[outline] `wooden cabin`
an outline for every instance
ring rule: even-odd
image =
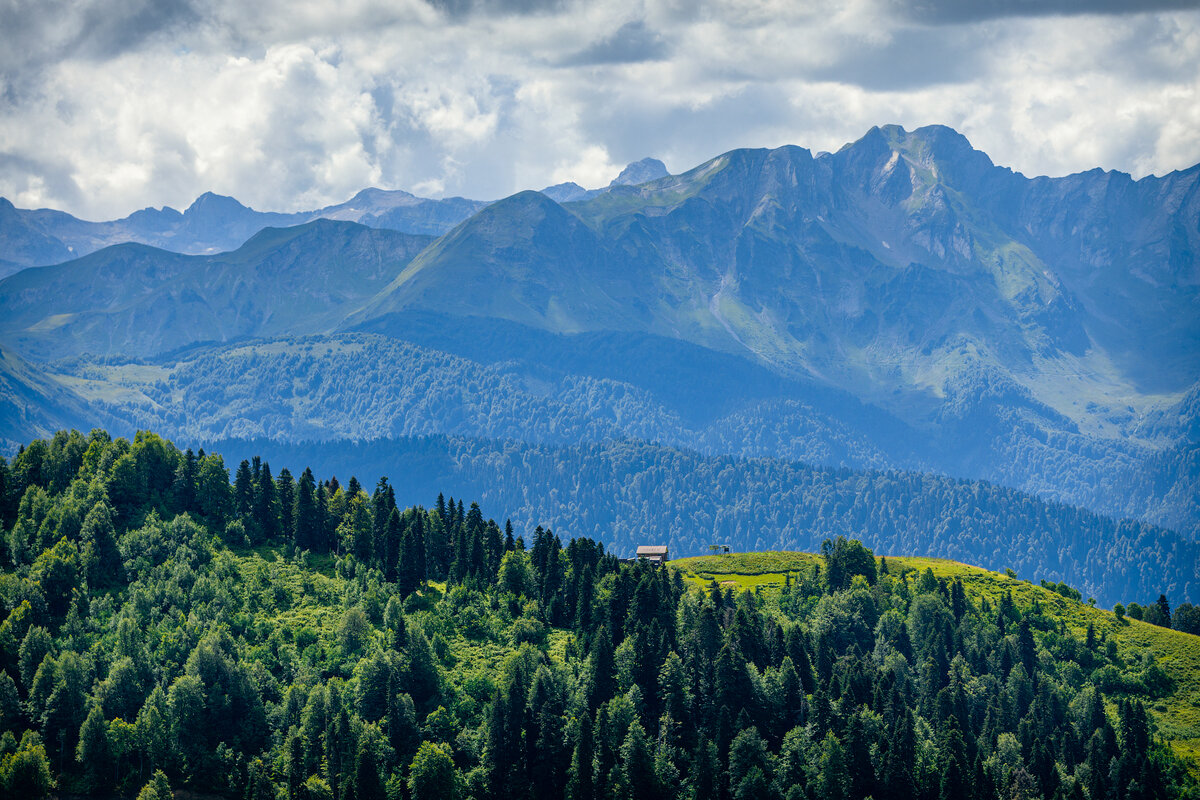
[[[639,560],[647,560],[662,564],[668,562],[668,547],[664,545],[645,545],[637,547],[637,556]]]

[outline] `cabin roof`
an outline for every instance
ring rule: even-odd
[[[637,556],[667,555],[668,551],[668,546],[662,545],[644,545],[637,548]]]

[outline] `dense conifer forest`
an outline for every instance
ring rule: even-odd
[[[647,535],[671,544],[676,555],[700,555],[713,540],[728,543],[739,551],[777,549],[815,551],[824,539],[841,535],[858,539],[882,554],[934,554],[1002,571],[1010,567],[1024,577],[1068,582],[1106,607],[1131,600],[1152,600],[1164,592],[1173,603],[1200,601],[1200,543],[1175,531],[1044,500],[1005,486],[928,473],[839,469],[779,460],[707,455],[654,443],[625,441],[556,446],[435,436],[386,440],[293,444],[264,440],[219,442],[218,451],[261,455],[272,463],[310,464],[326,475],[344,474],[349,464],[361,475],[388,475],[403,497],[431,497],[451,486],[454,494],[475,498],[486,507],[509,509],[517,526],[546,525],[567,535],[594,538],[622,554],[631,554]]]
[[[132,442],[95,431],[32,444],[0,468],[0,515],[4,530],[0,586],[0,786],[8,797],[117,794],[159,800],[178,788],[244,800],[307,799],[699,798],[805,800],[951,800],[1200,797],[1195,770],[1158,735],[1147,706],[1171,695],[1173,679],[1152,659],[1121,651],[1106,630],[1078,630],[1040,603],[973,595],[963,585],[876,556],[856,540],[830,537],[812,567],[793,570],[780,591],[736,591],[715,582],[702,587],[671,566],[623,562],[590,537],[565,541],[544,526],[516,529],[487,518],[477,504],[438,495],[429,507],[412,506],[383,478],[374,485],[279,469],[255,457],[232,468],[216,453],[181,451],[155,434],[141,433]],[[1137,612],[1164,624],[1195,619],[1193,608],[1147,598]],[[1082,599],[1069,585],[1046,584],[1072,603]]]

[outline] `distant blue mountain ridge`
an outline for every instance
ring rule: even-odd
[[[208,192],[200,196],[183,213],[169,207],[144,209],[118,220],[90,223],[60,211],[16,209],[10,201],[0,196],[0,278],[26,267],[54,264],[90,254],[104,247],[124,243],[140,243],[183,254],[211,254],[233,250],[263,228],[294,226],[320,218],[356,222],[371,227],[424,235],[441,235],[488,204],[482,201],[453,197],[441,199],[422,198],[404,191],[367,188],[343,203],[312,211],[285,213],[255,211],[233,198]],[[663,162],[648,158],[629,164],[607,188],[588,190],[572,182],[547,188],[542,191],[559,201],[578,200],[596,196],[612,187],[640,183],[667,175]]]
[[[926,471],[993,482],[1119,517],[1135,518],[1200,538],[1200,167],[1140,180],[1100,169],[1060,178],[1029,178],[994,163],[953,129],[885,126],[834,152],[816,156],[802,147],[734,150],[674,176],[652,158],[634,163],[602,191],[564,184],[487,203],[367,189],[345,204],[299,215],[264,214],[209,194],[184,212],[147,210],[112,223],[84,223],[59,212],[18,210],[0,202],[0,258],[12,265],[52,260],[0,280],[0,435],[13,445],[61,426],[102,423],[117,431],[146,427],[191,442],[250,437],[290,443],[443,435],[559,446],[630,439],[713,454],[801,461],[835,468]]]

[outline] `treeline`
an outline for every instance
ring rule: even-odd
[[[1023,576],[1065,581],[1106,606],[1133,598],[1154,598],[1163,592],[1176,603],[1200,599],[1200,543],[1143,523],[1108,518],[1074,507],[1051,503],[1002,486],[914,472],[861,472],[767,459],[708,456],[651,443],[623,442],[557,447],[442,437],[426,437],[379,441],[288,444],[263,440],[219,442],[222,452],[261,453],[275,463],[311,463],[326,474],[347,474],[352,466],[359,474],[388,475],[402,496],[431,497],[444,488],[510,514],[518,528],[544,523],[565,534],[604,541],[617,553],[630,554],[647,540],[670,545],[673,555],[700,555],[715,541],[743,551],[780,549],[814,551],[824,539],[844,535],[859,539],[878,552],[951,558],[997,570],[1012,568]]]
[[[623,564],[590,539],[563,540],[542,526],[519,536],[457,500],[401,509],[391,484],[380,479],[370,493],[356,481],[272,475],[266,462],[246,460],[229,476],[219,455],[182,452],[150,433],[129,442],[97,431],[86,437],[65,434],[25,449],[4,473],[8,488],[24,486],[17,508],[7,507],[5,565],[0,581],[0,784],[9,797],[142,791],[144,799],[168,797],[171,786],[247,800],[322,798],[340,800],[566,798],[573,800],[718,798],[722,800],[953,800],[1196,797],[1196,781],[1156,737],[1144,703],[1169,693],[1172,681],[1152,659],[1124,657],[1102,631],[1074,632],[1039,606],[971,599],[961,583],[893,570],[855,540],[826,541],[821,566],[795,574],[778,596],[687,588],[679,572],[645,563]],[[506,653],[495,670],[462,669],[479,650]]]
[[[1165,595],[1160,595],[1157,601],[1144,607],[1133,601],[1127,608],[1119,603],[1113,608],[1119,619],[1127,614],[1131,618],[1144,621],[1148,623],[1200,636],[1200,608],[1190,603],[1181,603],[1173,612]]]

